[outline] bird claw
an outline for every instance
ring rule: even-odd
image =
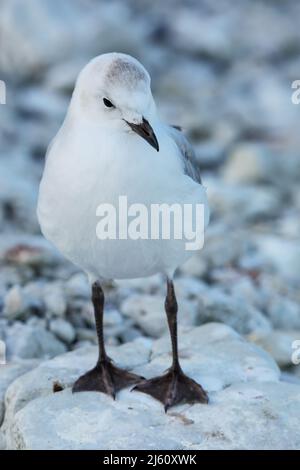
[[[98,363],[94,368],[77,379],[73,386],[72,393],[88,391],[95,391],[104,393],[109,395],[114,399],[118,391],[137,383],[142,380],[144,380],[144,378],[117,367],[113,364],[111,360],[107,359]]]
[[[208,404],[208,398],[207,394],[201,386],[192,379],[187,376],[180,370],[170,368],[166,374],[153,378],[149,380],[145,380],[137,384],[132,390],[145,393],[160,401],[164,406],[166,412],[170,407],[184,402],[187,403],[201,403]]]

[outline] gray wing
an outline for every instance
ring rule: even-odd
[[[184,169],[184,173],[190,177],[196,182],[200,184],[202,183],[199,166],[197,164],[195,152],[192,146],[184,135],[181,131],[179,127],[175,126],[169,126],[168,128],[169,134],[173,140],[174,140],[180,151],[181,156]]]

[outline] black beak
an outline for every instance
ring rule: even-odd
[[[159,145],[155,134],[153,130],[148,121],[144,118],[143,117],[143,122],[140,124],[136,124],[125,121],[134,132],[135,132],[144,139],[153,147],[158,151],[159,151]]]

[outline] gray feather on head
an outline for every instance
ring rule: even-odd
[[[111,64],[107,72],[106,79],[110,84],[115,83],[113,84],[123,85],[125,84],[129,88],[133,89],[141,82],[148,83],[148,78],[146,74],[141,67],[140,67],[132,61],[132,62],[124,58],[117,57]]]

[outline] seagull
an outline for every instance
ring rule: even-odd
[[[91,285],[91,297],[94,310],[99,356],[95,367],[80,377],[73,386],[73,392],[96,391],[115,396],[120,389],[134,385],[133,390],[145,393],[160,401],[166,409],[181,402],[194,403],[208,403],[207,393],[198,383],[184,373],[180,365],[177,336],[177,303],[173,279],[176,269],[193,255],[193,251],[186,250],[182,240],[169,239],[98,239],[95,228],[97,223],[97,207],[104,203],[117,204],[119,195],[126,195],[130,204],[143,203],[147,208],[151,204],[158,203],[203,204],[206,227],[209,215],[206,191],[202,183],[193,148],[178,127],[166,125],[159,117],[152,94],[149,74],[139,61],[129,55],[121,53],[106,53],[93,58],[79,73],[63,125],[48,147],[44,171],[40,184],[37,211],[38,218],[43,235],[58,248],[63,255],[86,273]],[[106,353],[103,330],[104,294],[102,286],[106,281],[147,277],[159,273],[166,279],[165,309],[172,346],[172,362],[170,367],[163,375],[148,379],[118,367]]]

